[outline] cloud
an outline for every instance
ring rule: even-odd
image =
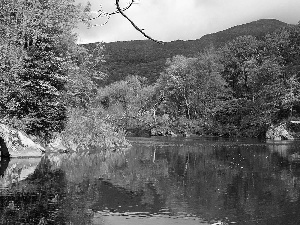
[[[159,40],[168,41],[180,39],[186,40],[199,38],[205,34],[220,31],[236,25],[264,18],[274,18],[289,23],[297,23],[300,19],[300,0],[202,0],[140,0],[139,3],[131,7],[126,13],[139,27],[145,29],[146,33],[152,37]],[[126,19],[119,15],[114,15],[105,26],[88,29],[80,26],[79,33],[81,42],[90,42],[103,41],[107,42],[120,40],[145,39],[142,35],[132,27]],[[113,11],[115,7],[113,0],[101,0],[104,10],[109,11]],[[99,0],[91,0],[93,10],[99,9]],[[121,1],[124,6],[126,1]],[[76,0],[78,1],[85,2],[84,0]]]

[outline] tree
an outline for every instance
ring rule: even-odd
[[[120,126],[125,129],[129,129],[134,127],[137,123],[143,126],[142,121],[144,115],[148,113],[145,110],[145,105],[149,106],[149,103],[154,93],[154,88],[152,85],[148,85],[146,79],[138,76],[128,76],[123,80],[113,83],[103,88],[100,88],[98,93],[97,100],[107,111],[107,113],[112,120],[112,123]]]
[[[202,116],[209,117],[214,113],[215,109],[219,107],[220,104],[225,101],[232,98],[232,93],[231,89],[225,79],[221,76],[221,72],[224,66],[220,62],[218,52],[213,49],[208,49],[198,56],[198,60],[196,64],[197,78],[197,92],[198,94],[196,104],[198,108],[198,115]]]
[[[287,80],[286,85],[286,90],[281,99],[283,109],[288,109],[289,113],[289,117],[292,117],[293,115],[293,110],[296,105],[299,109],[300,103],[300,85],[299,78],[294,75]]]
[[[297,68],[299,57],[299,29],[294,26],[288,27],[266,36],[263,40],[258,40],[251,36],[239,37],[228,43],[220,50],[221,62],[224,67],[222,75],[232,88],[235,99],[228,102],[222,107],[217,112],[215,119],[224,126],[231,125],[236,128],[236,134],[248,136],[256,136],[264,134],[267,128],[270,124],[275,123],[287,118],[293,114],[293,109],[298,109],[299,95],[298,91],[299,83],[297,75]],[[235,119],[233,121],[225,119],[222,114]],[[235,115],[243,115],[238,117]]]
[[[205,118],[211,114],[214,108],[218,105],[218,101],[228,97],[229,91],[227,84],[220,74],[221,66],[218,62],[217,55],[212,49],[201,54],[196,58],[187,58],[183,56],[176,56],[172,58],[172,60],[167,61],[166,65],[167,67],[164,73],[163,72],[157,82],[157,83],[161,88],[160,92],[165,100],[162,104],[165,104],[166,112],[176,118],[183,115],[188,119],[197,118]]]
[[[299,95],[298,91],[299,87],[300,67],[299,68],[300,58],[300,26],[291,25],[281,29],[265,37],[266,48],[270,56],[271,55],[278,60],[277,61],[281,68],[281,75],[282,85],[281,94],[278,99],[280,102],[280,110],[277,116],[281,119],[285,119],[292,116],[299,116],[300,111],[299,104]]]
[[[191,106],[193,98],[196,94],[195,89],[196,79],[193,64],[196,60],[195,58],[187,58],[183,56],[174,56],[171,60],[167,60],[166,65],[166,70],[161,75],[157,82],[161,86],[162,90],[162,94],[166,101],[168,112],[168,114],[175,116],[185,114],[187,118],[191,118]]]
[[[5,0],[0,2],[1,12],[1,47],[5,50],[6,58],[2,53],[1,62],[1,71],[4,75],[1,82],[1,107],[2,115],[7,115],[8,119],[15,118],[22,122],[25,130],[30,133],[45,137],[50,136],[52,132],[61,131],[64,127],[66,120],[66,108],[62,98],[65,91],[65,85],[76,54],[76,36],[73,31],[79,21],[83,20],[84,14],[81,8],[74,5],[74,0],[44,0],[26,1],[21,0],[7,1]]]
[[[218,130],[223,134],[228,135],[253,136],[259,136],[265,133],[266,127],[275,120],[276,114],[280,109],[280,97],[283,91],[282,67],[277,56],[270,53],[264,40],[258,40],[254,37],[250,36],[243,36],[235,39],[227,44],[219,50],[220,60],[223,66],[221,73],[232,89],[234,98],[217,108],[214,119],[222,127]]]
[[[252,36],[242,36],[228,43],[222,48],[220,52],[221,58],[221,62],[224,67],[222,75],[228,83],[234,92],[234,96],[238,98],[245,97],[249,91],[249,86],[253,77],[256,73],[255,70],[260,60],[261,48],[261,42]]]
[[[94,49],[90,53],[86,48],[78,46],[77,50],[78,50],[74,65],[70,68],[67,82],[65,86],[66,90],[64,98],[64,103],[65,101],[67,107],[80,107],[87,108],[93,104],[95,99],[97,95],[99,84],[104,81],[107,75],[100,70],[101,66],[103,59],[103,44],[97,44]]]
[[[273,55],[277,57],[280,65],[284,67],[285,77],[287,79],[295,74],[299,76],[300,50],[300,25],[294,26],[296,25],[290,25],[279,30],[273,33],[266,36],[265,38],[266,46],[269,52]]]

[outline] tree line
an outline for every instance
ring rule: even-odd
[[[101,43],[90,51],[76,44],[77,37],[73,30],[81,21],[89,25],[90,15],[90,5],[76,5],[73,0],[3,0],[0,4],[0,90],[0,114],[1,122],[25,131],[47,142],[57,134],[61,134],[69,143],[73,143],[79,149],[98,146],[106,148],[124,144],[124,131],[147,132],[154,128],[181,133],[189,132],[194,133],[232,136],[237,135],[256,137],[262,135],[270,124],[294,117],[299,117],[299,62],[300,30],[299,26],[290,26],[260,39],[250,36],[239,37],[219,49],[209,48],[193,57],[175,56],[166,61],[165,68],[155,82],[149,83],[144,77],[130,74],[124,79],[103,87],[99,85],[108,75],[100,70],[104,57],[104,52]]]
[[[154,128],[163,129],[162,133],[171,130],[177,133],[194,133],[225,136],[263,137],[269,126],[280,122],[299,118],[300,108],[299,102],[300,34],[300,26],[293,25],[283,28],[260,39],[252,36],[241,36],[227,43],[222,47],[215,49],[211,47],[193,57],[188,57],[177,55],[167,60],[164,69],[157,80],[153,83],[149,84],[146,79],[136,75],[126,77],[123,81],[118,81],[100,89],[97,99],[106,108],[116,124],[121,127],[135,132],[143,130],[147,132]]]

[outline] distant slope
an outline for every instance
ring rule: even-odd
[[[221,46],[239,36],[250,35],[260,38],[267,34],[288,25],[286,23],[273,19],[262,19],[260,20],[237,26],[215,33],[205,35],[199,39],[186,41],[181,41],[181,40],[169,42],[163,45],[158,44],[148,40],[129,41],[106,43],[105,46],[105,53],[107,56],[105,66],[109,75],[109,77],[106,83],[110,83],[122,79],[128,75],[139,75],[145,77],[147,77],[150,82],[154,82],[163,70],[165,65],[166,59],[177,55],[192,56],[212,45],[216,47]],[[84,45],[89,49],[94,49],[96,42]]]
[[[223,31],[218,32],[216,33],[205,35],[201,38],[198,40],[204,44],[209,44],[211,43],[215,45],[213,46],[219,46],[224,44],[229,41],[234,39],[239,36],[250,35],[254,36],[258,38],[262,38],[264,36],[269,33],[271,33],[283,27],[289,25],[285,23],[278,20],[272,19],[262,19],[260,20],[232,27]]]

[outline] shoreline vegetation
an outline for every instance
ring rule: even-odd
[[[100,88],[97,100],[104,108],[115,125],[124,129],[128,135],[171,136],[187,136],[191,134],[230,137],[235,136],[240,137],[269,138],[277,140],[282,139],[291,139],[299,137],[299,128],[297,124],[300,117],[300,85],[299,81],[300,71],[300,25],[290,25],[259,38],[250,35],[238,37],[228,42],[223,46],[216,49],[212,47],[205,50],[192,57],[188,57],[181,55],[174,56],[166,61],[165,67],[154,82],[149,82],[147,78],[136,75],[130,75],[123,79]]]
[[[35,1],[1,1],[0,56],[0,123],[24,132],[46,147],[58,137],[66,147],[75,151],[83,151],[90,149],[105,151],[131,145],[124,139],[129,132],[136,134],[147,132],[151,135],[171,135],[179,134],[186,136],[193,134],[204,135],[252,137],[264,137],[271,126],[300,120],[300,25],[288,25],[260,38],[249,35],[237,37],[217,48],[210,46],[192,56],[172,55],[166,60],[164,68],[152,76],[156,78],[149,80],[141,74],[125,74],[122,79],[114,82],[108,82],[111,74],[107,72],[104,63],[107,57],[104,44],[97,44],[91,49],[76,44],[77,37],[74,31],[78,24],[83,22],[89,25],[90,5],[75,5],[73,0]]]

